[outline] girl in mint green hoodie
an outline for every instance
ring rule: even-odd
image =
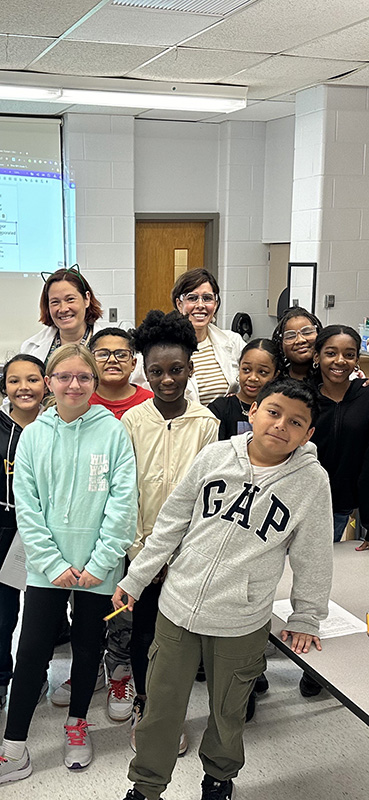
[[[87,766],[93,758],[86,717],[96,680],[99,661],[103,618],[111,609],[111,595],[123,572],[123,559],[135,536],[137,508],[135,460],[129,437],[124,428],[111,412],[100,406],[89,406],[88,402],[99,381],[93,356],[82,345],[64,345],[57,350],[48,363],[46,382],[55,397],[56,405],[48,410],[25,430],[17,450],[14,479],[14,490],[18,527],[26,551],[27,579],[23,622],[10,700],[8,717],[3,746],[0,750],[0,783],[21,779],[31,774],[32,768],[26,744],[28,730],[37,702],[45,669],[51,657],[61,618],[66,608],[70,592],[74,590],[74,609],[71,636],[73,658],[71,676],[71,699],[68,719],[65,726],[64,761],[69,769],[79,769]]]

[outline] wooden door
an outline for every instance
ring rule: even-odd
[[[135,276],[136,324],[139,325],[150,309],[160,309],[168,313],[173,307],[169,296],[174,283],[181,273],[189,269],[204,267],[205,221],[149,221],[141,220],[136,222],[136,253],[135,257],[136,271]]]

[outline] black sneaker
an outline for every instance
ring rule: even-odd
[[[124,799],[122,800],[146,800],[145,796],[135,788],[131,789],[129,789]],[[160,797],[159,800],[163,800]]]
[[[305,698],[316,696],[321,692],[322,686],[309,675],[305,672],[303,672],[303,675],[299,683],[299,687],[301,695]]]
[[[266,677],[265,673],[262,673],[261,675],[257,677],[255,684],[254,689],[257,694],[262,694],[266,693],[269,687],[269,683],[267,678]]]
[[[206,680],[206,678],[204,666],[203,662],[201,660],[196,676],[196,681],[201,682],[207,681]]]
[[[201,800],[235,800],[236,794],[234,785],[231,779],[223,781],[219,781],[207,774],[205,774],[202,784],[202,795]]]

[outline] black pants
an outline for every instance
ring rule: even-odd
[[[137,694],[142,695],[146,694],[146,676],[148,664],[148,652],[154,638],[159,596],[162,586],[162,582],[150,583],[143,591],[139,600],[135,603],[133,612],[132,623],[131,648],[131,658],[132,670]]]
[[[20,591],[13,587],[0,583],[0,687],[7,687],[12,677],[12,673],[13,665],[11,653],[12,637],[17,624],[20,602]]]
[[[38,699],[47,666],[52,656],[62,617],[65,611],[70,593],[70,589],[28,587],[25,596],[23,619],[10,698],[7,725],[4,738],[14,741],[26,741],[29,727]],[[100,646],[102,630],[105,625],[103,618],[111,609],[111,596],[81,590],[74,592],[74,608],[71,635],[72,655],[70,716],[85,719],[96,682],[100,655]]]

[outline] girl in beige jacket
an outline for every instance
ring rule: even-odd
[[[166,315],[160,311],[150,311],[134,334],[136,350],[142,353],[146,377],[154,394],[153,398],[126,412],[122,419],[131,438],[137,462],[139,508],[136,540],[128,552],[131,559],[142,549],[146,537],[151,534],[157,516],[165,500],[186,474],[196,456],[205,445],[217,440],[219,422],[206,407],[197,402],[185,399],[186,384],[193,371],[191,356],[197,345],[196,335],[190,322],[175,311]],[[136,688],[132,722],[131,746],[135,750],[135,728],[143,713],[146,698],[145,689],[148,649],[153,639],[160,591],[165,575],[164,564],[161,572],[144,591],[134,609],[131,646],[132,669]],[[185,752],[187,745],[183,734],[179,752]]]

